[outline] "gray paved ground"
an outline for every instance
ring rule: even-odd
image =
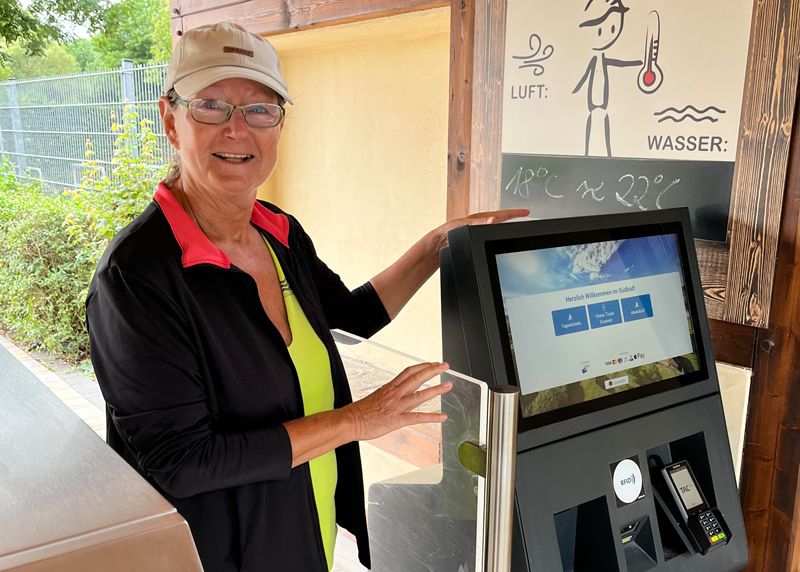
[[[65,363],[41,352],[29,352],[29,355],[44,365],[59,376],[62,380],[101,410],[105,408],[105,403],[99,388],[95,379],[86,375],[83,371],[70,364]]]
[[[23,368],[32,374],[99,435],[105,438],[105,406],[97,384],[75,368],[39,353],[39,359],[21,349],[8,339],[0,335],[0,383],[13,383],[15,373]]]

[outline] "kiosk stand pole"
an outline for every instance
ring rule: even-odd
[[[519,388],[510,385],[492,386],[490,393],[490,411],[487,459],[487,494],[488,498],[486,517],[486,565],[485,570],[493,572],[509,572],[511,565],[511,551],[514,508],[516,453],[517,425],[519,398]]]

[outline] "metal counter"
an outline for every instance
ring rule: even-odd
[[[187,523],[168,502],[118,456],[86,425],[23,366],[11,360],[4,360],[0,380],[0,569],[29,572],[49,570],[89,572],[112,569],[119,572],[164,571],[177,572],[202,570]]]

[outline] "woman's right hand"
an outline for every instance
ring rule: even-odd
[[[428,401],[449,391],[452,387],[452,383],[448,382],[422,390],[418,390],[425,382],[446,371],[449,367],[447,363],[421,363],[404,369],[398,376],[366,397],[343,408],[351,416],[356,440],[368,440],[377,438],[397,429],[413,424],[426,423],[443,423],[447,418],[446,414],[438,413],[414,412],[413,409]]]

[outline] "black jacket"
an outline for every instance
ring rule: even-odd
[[[327,570],[307,463],[291,470],[291,446],[282,422],[304,416],[296,372],[280,334],[262,309],[254,279],[237,268],[204,236],[162,184],[152,204],[113,240],[98,265],[86,302],[92,361],[107,405],[108,444],[165,495],[188,521],[206,571],[250,570],[304,571]],[[306,316],[330,354],[336,408],[352,401],[341,360],[329,330],[336,327],[367,338],[390,320],[370,283],[351,292],[317,256],[311,241],[297,221],[268,203],[255,203],[252,222],[268,239]],[[337,522],[357,536],[361,562],[370,566],[358,443],[337,448],[338,482],[336,493]]]

